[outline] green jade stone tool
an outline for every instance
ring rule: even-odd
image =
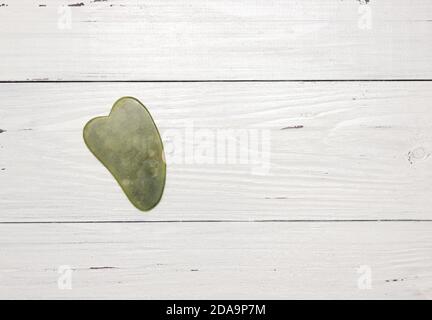
[[[83,132],[84,142],[97,159],[110,171],[134,206],[143,211],[148,211],[158,204],[162,196],[166,178],[166,165],[162,141],[157,128],[149,112],[141,102],[131,97],[123,97],[115,102],[109,115],[93,118],[85,126]]]

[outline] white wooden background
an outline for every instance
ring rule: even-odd
[[[371,0],[367,5],[355,0],[312,0],[308,1],[262,0],[57,1],[51,0],[2,0],[0,10],[0,298],[393,298],[432,299],[432,41],[432,2],[428,0]],[[150,110],[162,132],[179,119],[191,121],[199,128],[265,129],[271,133],[271,167],[267,175],[253,175],[248,166],[218,165],[168,164],[167,186],[161,203],[149,213],[142,213],[133,208],[105,168],[89,153],[82,140],[82,126],[94,116],[106,114],[116,99],[127,94],[139,98]],[[57,283],[60,265],[69,265],[73,270],[72,290],[59,290]],[[360,266],[370,268],[372,281],[370,290],[358,286]],[[372,15],[371,30],[358,27],[363,12],[366,5]],[[68,8],[71,15],[70,30],[62,22]]]

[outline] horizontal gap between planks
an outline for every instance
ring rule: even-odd
[[[132,220],[128,221],[118,220],[103,220],[99,221],[95,220],[83,221],[6,221],[0,222],[0,224],[105,224],[122,223],[126,224],[143,223],[273,223],[277,222],[286,223],[320,223],[325,222],[332,223],[363,222],[432,222],[432,219],[309,219],[258,219],[254,220]]]
[[[0,80],[0,84],[15,83],[85,83],[231,83],[264,82],[427,82],[432,81],[432,79],[277,79],[273,80],[263,79],[253,80],[249,79],[227,80],[221,80],[212,79],[208,80],[15,80]]]

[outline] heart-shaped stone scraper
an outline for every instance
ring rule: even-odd
[[[166,165],[162,141],[157,128],[149,112],[141,102],[132,97],[123,97],[115,102],[109,115],[93,118],[84,126],[83,135],[85,144],[100,162],[110,171],[121,187],[132,204],[140,210],[147,211],[155,207],[159,202],[163,193],[166,177]]]

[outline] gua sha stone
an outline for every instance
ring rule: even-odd
[[[85,125],[83,135],[86,145],[99,161],[110,171],[121,187],[132,204],[140,210],[147,211],[156,206],[162,197],[166,176],[166,165],[162,141],[157,128],[149,112],[141,102],[132,97],[124,97],[115,102],[109,115],[94,118]]]

